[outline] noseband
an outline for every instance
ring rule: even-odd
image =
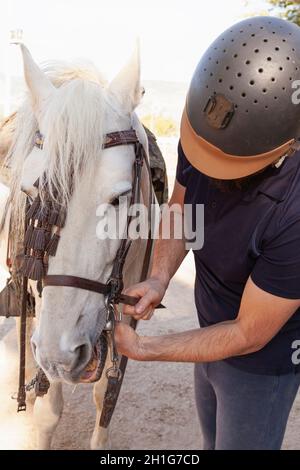
[[[107,405],[103,407],[106,411],[101,415],[101,426],[107,427],[113,412],[120,389],[128,358],[122,357],[119,366],[119,358],[114,342],[114,329],[116,319],[115,304],[136,305],[139,299],[122,293],[124,285],[123,272],[124,266],[132,241],[129,237],[129,228],[133,217],[129,212],[127,216],[126,231],[117,252],[110,277],[106,283],[66,274],[47,275],[48,257],[55,256],[60,230],[64,225],[65,217],[61,217],[57,210],[48,211],[45,218],[40,205],[39,195],[32,205],[27,197],[25,236],[24,244],[25,254],[23,270],[23,289],[21,315],[20,342],[20,367],[18,401],[18,411],[26,410],[26,392],[28,388],[25,384],[25,365],[26,329],[28,279],[38,281],[40,295],[43,288],[52,286],[57,287],[71,287],[93,292],[104,295],[107,314],[105,329],[109,337],[111,346],[111,358],[113,367],[107,370],[108,386],[105,398]],[[149,188],[148,237],[144,261],[140,281],[144,280],[147,275],[150,263],[153,239],[152,234],[152,226],[151,207],[153,200],[152,180],[150,168],[145,151],[136,134],[135,130],[131,129],[119,132],[108,133],[105,137],[103,149],[111,148],[124,145],[134,145],[135,157],[133,168],[133,185],[130,203],[130,207],[141,202],[141,181],[143,164],[146,165],[150,183]],[[43,137],[38,131],[36,135],[35,146],[42,150],[43,147]],[[41,395],[47,393],[47,386],[45,382]],[[58,230],[51,238],[52,228],[56,226]],[[132,326],[135,327],[136,323],[133,319]],[[40,213],[37,219],[37,209]],[[47,381],[45,374],[43,381]]]

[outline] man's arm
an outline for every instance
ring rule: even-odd
[[[205,328],[174,334],[155,337],[140,337],[126,325],[119,324],[116,331],[116,339],[118,351],[123,354],[133,359],[143,361],[203,362],[210,362],[255,352],[263,348],[277,333],[300,306],[300,300],[291,300],[275,296],[264,291],[255,285],[250,277],[244,291],[238,316],[235,320],[221,323]]]
[[[146,281],[131,287],[124,292],[128,295],[135,296],[141,298],[140,302],[134,307],[124,306],[124,313],[131,315],[137,319],[142,319],[146,320],[151,318],[154,309],[161,301],[168,286],[170,280],[174,275],[181,264],[187,253],[184,240],[174,238],[173,216],[171,219],[170,238],[164,239],[162,235],[162,231],[164,224],[164,217],[163,215],[159,230],[159,238],[155,243],[151,273],[149,277]],[[183,208],[184,204],[185,188],[176,181],[173,193],[169,203],[169,207],[176,206],[182,210],[176,212],[177,224],[183,217]],[[184,222],[181,220],[182,226]]]

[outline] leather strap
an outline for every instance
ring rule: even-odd
[[[18,405],[17,412],[26,411],[26,393],[25,378],[26,372],[25,373],[26,365],[26,345],[27,323],[27,307],[28,285],[28,278],[24,276],[22,280],[22,299],[20,321],[19,342],[20,340],[19,351],[19,381],[17,401]],[[29,204],[29,200],[27,197],[26,202],[25,209],[28,210]],[[25,222],[25,228],[26,226],[26,220]]]
[[[103,403],[102,410],[99,422],[99,427],[107,428],[109,425],[118,400],[127,366],[128,362],[128,356],[121,356],[119,367],[120,375],[118,378],[114,377],[109,377]],[[153,244],[152,221],[152,216],[151,212],[153,199],[151,172],[148,160],[145,157],[143,160],[146,166],[149,178],[149,195],[148,220],[149,228],[147,244],[144,259],[140,280],[141,283],[146,279],[149,269],[151,258]],[[135,330],[137,326],[137,320],[131,317],[129,325]],[[165,308],[161,303],[155,308]],[[140,192],[140,186],[139,188],[139,194]]]
[[[137,137],[135,130],[131,129],[129,130],[123,131],[110,133],[105,136],[103,147],[105,149],[118,146],[125,145],[136,144],[138,140]]]
[[[23,279],[22,294],[22,302],[20,324],[20,348],[19,352],[20,356],[19,361],[19,384],[17,400],[18,406],[17,410],[18,412],[26,410],[26,399],[25,378],[26,356],[26,341],[27,319],[27,297],[28,283],[28,279],[24,277]]]
[[[50,286],[71,287],[85,290],[105,295],[109,294],[111,290],[111,286],[100,282],[87,279],[79,277],[66,275],[48,275],[44,278],[43,285],[45,287]],[[123,294],[121,294],[115,299],[115,303],[120,303],[128,305],[135,306],[139,300],[139,298],[134,297]]]
[[[103,148],[105,149],[114,147],[124,145],[136,144],[138,140],[135,130],[131,129],[129,130],[114,132],[107,134],[104,139]],[[43,149],[44,141],[44,137],[38,130],[35,135],[35,140],[34,145],[41,150]]]
[[[79,277],[74,276],[62,275],[48,275],[44,278],[43,285],[45,287],[49,286],[62,287],[72,287],[81,289],[105,295],[108,295],[110,291],[110,285],[95,281]],[[117,297],[115,303],[119,304],[123,304],[133,306],[137,304],[140,299],[136,297],[126,295],[121,293]],[[156,308],[158,309],[165,308],[161,303]],[[145,261],[143,268],[143,272],[145,273],[145,267],[147,263]],[[141,279],[145,280],[145,275],[143,275]]]

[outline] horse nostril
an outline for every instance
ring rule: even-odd
[[[76,355],[76,359],[74,362],[74,368],[79,368],[82,364],[86,364],[90,359],[91,353],[91,346],[87,343],[85,343],[75,348],[74,352]]]

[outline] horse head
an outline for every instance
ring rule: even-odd
[[[27,48],[21,44],[25,78],[29,93],[29,105],[18,113],[12,168],[15,175],[14,190],[23,190],[32,201],[42,190],[42,182],[46,180],[48,194],[66,213],[66,221],[60,231],[60,239],[55,256],[50,256],[48,262],[48,274],[75,276],[100,282],[104,284],[108,281],[121,241],[119,237],[107,237],[104,232],[107,226],[113,225],[112,219],[117,214],[121,225],[119,233],[125,230],[127,216],[133,185],[133,168],[135,153],[133,144],[103,148],[106,134],[135,128],[140,143],[147,149],[147,137],[134,112],[141,98],[139,50],[136,50],[131,60],[109,85],[104,85],[96,74],[86,73],[65,74],[66,79],[59,86],[36,64]],[[75,287],[57,286],[47,286],[43,288],[38,317],[38,325],[32,338],[32,345],[35,358],[51,380],[62,380],[72,383],[93,381],[99,378],[98,373],[101,360],[101,345],[99,339],[105,325],[107,312],[104,295]],[[141,269],[143,244],[139,244],[135,254],[135,261],[131,266],[131,274],[137,279]],[[37,129],[43,137],[43,145],[40,149],[33,145]],[[36,284],[30,283],[38,300]],[[101,224],[99,224],[99,207],[101,207]],[[35,184],[39,180],[39,187]]]

